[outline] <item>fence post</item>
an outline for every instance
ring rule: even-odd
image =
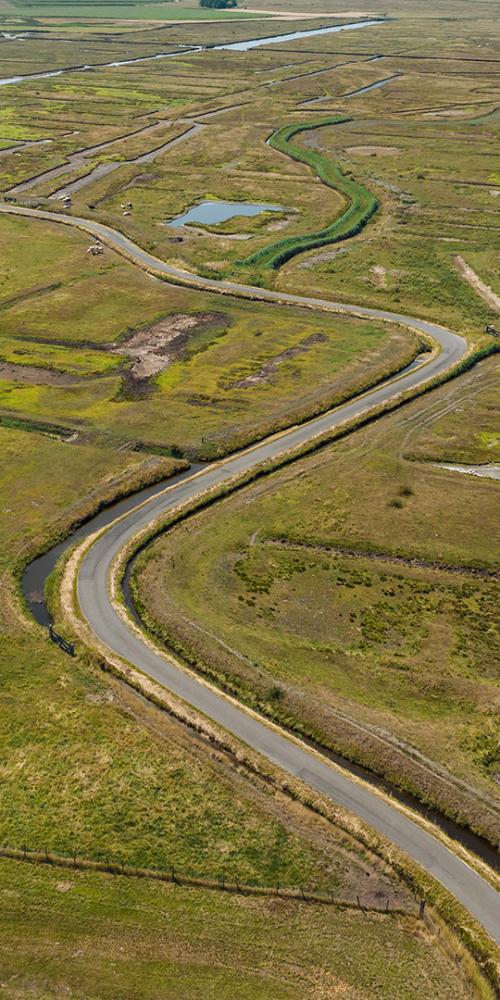
[[[420,901],[419,908],[419,917],[422,919],[424,915],[425,905],[425,899],[421,899]]]
[[[389,911],[389,900],[387,897],[386,901],[386,905],[385,912],[388,913]]]

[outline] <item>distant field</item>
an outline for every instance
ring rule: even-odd
[[[457,271],[455,257],[478,262],[478,277],[497,288],[500,253],[497,201],[498,181],[494,152],[498,140],[497,87],[491,67],[493,36],[486,18],[460,35],[445,17],[437,20],[424,51],[417,43],[420,21],[405,7],[391,22],[366,29],[265,46],[246,54],[209,49],[169,59],[66,75],[7,89],[0,127],[0,140],[15,136],[47,137],[51,142],[0,157],[0,188],[4,190],[64,161],[65,155],[135,129],[143,121],[174,121],[174,128],[187,128],[186,115],[203,127],[147,165],[125,165],[75,192],[73,212],[103,219],[166,259],[199,272],[222,277],[237,273],[279,288],[300,290],[419,313],[477,336],[496,313]],[[223,23],[189,24],[121,34],[110,45],[97,34],[84,42],[76,27],[62,46],[43,38],[0,42],[7,73],[125,60],[171,51],[177,45],[207,45],[269,33],[269,22],[255,22],[255,28],[229,19]],[[275,271],[240,261],[267,261],[275,244],[308,248],[307,238],[337,223],[345,208],[344,184],[355,184],[381,206],[366,230],[334,247],[323,246],[298,255]],[[175,243],[164,223],[207,197],[283,205],[282,216],[263,214],[252,220],[237,217],[222,226],[187,228]],[[342,116],[351,120],[301,134],[296,140],[304,158],[319,158],[343,172],[338,191],[321,184],[307,164],[292,160],[266,142],[272,133],[312,121]],[[46,199],[62,184],[59,178],[35,179],[25,196]],[[104,159],[127,155],[128,142],[87,158],[88,170]],[[290,29],[311,27],[311,21],[288,22]],[[130,198],[134,204],[130,216],[124,216],[122,205]],[[138,140],[130,149],[145,151],[148,141]],[[385,79],[388,85],[356,94]],[[213,109],[223,112],[215,117],[202,117]]]
[[[430,461],[498,462],[499,444],[496,422],[498,361],[491,360],[461,379],[372,426],[252,486],[170,532],[138,558],[137,583],[140,606],[155,631],[221,683],[236,685],[244,698],[339,749],[352,740],[332,709],[390,733],[495,798],[500,764],[492,707],[498,697],[494,650],[498,637],[494,622],[499,582],[488,575],[495,567],[490,535],[483,525],[494,524],[499,483],[439,469]],[[484,576],[468,573],[467,566],[484,567]],[[361,754],[370,763],[368,745]]]
[[[53,3],[48,0],[5,0],[0,6],[0,14],[15,15],[31,19],[60,19],[74,26],[78,26],[78,18],[106,20],[171,21],[242,19],[250,19],[261,16],[241,10],[231,10],[202,8],[197,5],[179,6],[171,0],[159,4],[149,3],[145,0],[135,0],[129,3],[118,2],[89,3],[84,0],[71,0]]]
[[[65,993],[94,1000],[150,1000],[153,995],[169,1000],[205,1000],[209,997],[230,1000],[318,1000],[318,996],[354,1000],[412,1000],[416,981],[428,995],[438,995],[441,1000],[465,1000],[470,995],[460,973],[420,922],[410,918],[377,917],[298,903],[229,895],[57,869],[35,868],[19,863],[0,860],[0,966],[4,995],[9,1000],[34,994],[48,998]],[[19,969],[18,944],[22,937],[23,969]]]

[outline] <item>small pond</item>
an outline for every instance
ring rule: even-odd
[[[280,212],[284,209],[278,205],[253,203],[220,201],[205,201],[194,206],[184,214],[169,221],[167,225],[173,227],[177,227],[193,223],[205,225],[217,225],[237,216],[253,217],[266,211]]]

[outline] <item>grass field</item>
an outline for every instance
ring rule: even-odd
[[[0,186],[5,189],[61,162],[61,158],[111,135],[127,134],[140,120],[177,119],[226,107],[221,117],[201,120],[205,127],[185,142],[170,149],[143,170],[125,165],[74,194],[74,211],[96,214],[168,260],[210,274],[229,275],[241,260],[251,262],[237,272],[283,288],[302,289],[333,297],[349,295],[361,302],[408,309],[460,328],[475,336],[496,313],[456,271],[455,257],[481,261],[477,276],[495,287],[498,281],[500,235],[494,198],[498,184],[494,154],[498,133],[495,78],[491,74],[491,30],[485,12],[472,30],[465,7],[457,11],[467,30],[458,35],[444,15],[433,22],[433,32],[423,52],[417,41],[421,24],[405,3],[392,22],[365,30],[267,46],[245,54],[208,50],[170,59],[73,74],[8,89],[3,121],[10,134],[46,136],[51,142],[0,158]],[[112,52],[117,61],[171,50],[174,44],[208,44],[269,33],[269,24],[255,22],[255,26],[188,25],[122,35],[113,39]],[[6,73],[25,72],[49,65],[77,65],[109,61],[109,44],[97,35],[84,45],[76,30],[63,47],[45,39],[3,40]],[[163,222],[208,196],[283,204],[284,216],[278,220],[261,215],[250,225],[237,220],[226,226],[183,232],[182,243],[172,243]],[[335,248],[321,247],[299,254],[275,272],[255,267],[255,261],[275,260],[274,246],[306,250],[310,235],[339,224],[346,205],[341,192],[347,183],[367,192],[381,206],[366,231]],[[302,133],[294,141],[304,162],[295,162],[265,141],[273,134],[290,136],[313,112],[319,123],[327,116],[348,121]],[[310,168],[314,161],[336,165],[330,180],[338,190],[319,184]],[[42,178],[28,191],[29,197],[47,198],[61,182]],[[88,169],[120,150],[116,148],[88,157]],[[389,85],[357,95],[355,90],[387,78]],[[134,207],[130,217],[123,217],[122,203],[131,197]],[[290,23],[293,28],[312,25],[304,21]]]
[[[1,253],[4,277],[0,290],[0,360],[14,364],[0,381],[0,408],[28,419],[49,419],[78,429],[81,433],[110,435],[117,442],[133,439],[195,455],[221,454],[304,415],[320,410],[408,363],[419,351],[418,339],[407,331],[378,323],[235,300],[176,288],[142,273],[109,250],[96,259],[85,254],[89,239],[61,226],[1,217],[0,228],[5,236]],[[95,376],[64,385],[50,373]],[[142,342],[134,349],[134,331],[145,331]]]
[[[264,783],[250,778],[227,757],[137,696],[133,691],[100,673],[85,658],[72,660],[53,646],[44,632],[21,617],[13,574],[21,558],[97,504],[99,496],[114,495],[126,480],[140,484],[168,474],[174,462],[83,445],[75,446],[45,437],[0,427],[1,464],[0,565],[2,647],[0,653],[2,703],[0,740],[2,763],[0,842],[47,848],[70,855],[73,850],[89,858],[168,869],[171,864],[188,873],[218,877],[222,875],[263,884],[322,885],[352,899],[358,893],[372,897],[376,887],[393,897],[400,892],[397,883],[341,843],[335,831],[279,794],[269,794]]]
[[[86,177],[67,211],[115,226],[159,258],[205,275],[261,281],[271,287],[429,317],[463,334],[473,346],[486,342],[485,323],[499,324],[495,298],[500,292],[498,33],[495,4],[445,0],[438,7],[393,0],[385,24],[237,52],[214,46],[353,18],[341,3],[258,0],[237,11],[203,10],[195,2],[0,2],[1,79],[60,70],[59,75],[0,86],[0,199],[61,211],[60,188]],[[113,496],[163,478],[179,466],[169,455],[213,458],[332,405],[409,363],[423,348],[416,335],[394,326],[196,292],[151,278],[107,248],[101,257],[87,256],[89,238],[64,226],[0,216],[0,843],[120,863],[265,884],[327,889],[348,900],[414,909],[414,902],[395,874],[333,826],[101,670],[88,655],[69,660],[22,611],[17,577],[23,562]],[[438,463],[499,463],[495,358],[434,393],[253,485],[167,534],[139,560],[135,582],[145,621],[189,661],[256,708],[377,770],[494,839],[488,803],[498,802],[497,683],[493,662],[498,581],[492,574],[498,483],[441,469]],[[170,886],[0,859],[0,991],[10,1000],[71,995],[79,1000],[192,998],[398,1000],[414,996],[465,999],[471,992],[422,921]],[[282,212],[174,231],[164,223],[205,199],[277,203]],[[267,8],[319,16],[286,21],[265,17]],[[110,162],[118,167],[101,178],[93,169]],[[439,766],[454,778],[445,796]]]
[[[495,422],[497,361],[493,359],[429,397],[253,486],[172,531],[138,557],[136,586],[141,607],[154,630],[222,683],[235,685],[244,697],[339,749],[350,740],[335,711],[392,734],[397,742],[409,743],[440,765],[495,798],[500,767],[494,709],[498,696],[494,649],[497,636],[494,620],[498,591],[490,534],[483,527],[495,521],[497,482],[444,471],[433,464],[439,461],[492,462],[499,453]],[[467,567],[483,567],[483,575],[472,575]],[[365,762],[378,766],[365,747]]]
[[[4,995],[8,1000],[32,994],[49,998],[67,992],[76,997],[135,1000],[162,996],[162,1000],[201,1000],[210,997],[247,1000],[318,1000],[318,996],[362,1000],[410,1000],[417,980],[428,995],[437,993],[442,1000],[464,1000],[469,994],[452,962],[439,953],[435,940],[415,919],[364,915],[315,906],[170,887],[116,877],[43,869],[2,860],[0,899],[0,966]],[[20,973],[17,958],[19,937],[23,939],[23,969]]]
[[[134,0],[126,3],[116,2],[101,3],[69,0],[52,1],[48,0],[3,0],[1,11],[4,16],[14,15],[29,22],[35,20],[56,20],[66,22],[68,27],[78,27],[81,19],[119,21],[124,20],[161,22],[166,21],[200,21],[242,19],[252,19],[259,15],[237,9],[230,10],[202,8],[196,3],[179,6],[170,0],[159,4],[151,3],[146,0]]]

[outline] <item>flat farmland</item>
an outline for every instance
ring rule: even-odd
[[[297,288],[340,297],[348,291],[361,302],[398,309],[404,301],[422,315],[460,326],[471,333],[493,319],[496,310],[459,271],[456,259],[489,261],[474,273],[494,291],[497,282],[500,231],[497,222],[495,149],[498,131],[495,113],[499,76],[489,45],[487,22],[479,21],[462,48],[444,19],[435,22],[424,53],[415,40],[416,22],[407,17],[367,29],[265,46],[245,53],[209,49],[166,59],[61,76],[8,89],[4,136],[21,141],[46,138],[44,145],[27,145],[0,157],[3,190],[58,210],[53,196],[62,185],[83,177],[84,183],[74,192],[72,212],[96,215],[168,261],[206,275],[242,277],[283,289]],[[310,168],[272,149],[265,141],[280,126],[323,119],[334,114],[351,120],[305,133],[300,142],[364,186],[380,206],[363,234],[294,258],[283,266],[255,271],[246,261],[282,240],[304,238],[329,226],[347,206],[343,194],[321,184]],[[270,203],[282,207],[281,214],[263,213],[250,220],[237,215],[222,225],[194,225],[170,231],[164,223],[205,199]],[[158,145],[153,134],[91,152],[93,146],[164,122],[164,139],[185,135],[142,167],[132,161]],[[153,39],[127,36],[115,44],[117,59],[152,54]],[[44,174],[82,150],[85,161],[62,176]],[[124,158],[129,161],[105,176],[92,173],[97,166]],[[46,58],[51,45],[34,38],[28,44]],[[196,27],[186,28],[185,45],[197,45]],[[217,25],[205,43],[218,42],[224,29]],[[94,37],[96,63],[102,62],[103,48]],[[126,216],[123,207],[130,199],[133,207]]]
[[[311,885],[354,900],[358,892],[375,902],[375,890],[407,904],[411,901],[397,878],[371,862],[357,844],[277,791],[269,794],[264,783],[202,737],[194,738],[190,730],[103,672],[86,654],[71,659],[49,642],[45,631],[26,619],[18,597],[18,568],[27,557],[114,496],[166,477],[180,466],[175,461],[85,444],[76,447],[50,436],[0,426],[2,507],[0,511],[1,675],[2,816],[0,834],[2,844],[47,848],[69,856],[74,851],[86,858],[169,870],[171,864],[187,874],[218,878],[222,875],[262,885]]]

